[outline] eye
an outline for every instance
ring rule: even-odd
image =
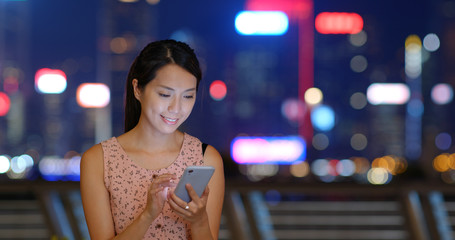
[[[184,97],[184,98],[189,99],[193,99],[194,97],[194,95],[187,95],[185,96]]]
[[[162,93],[158,93],[160,97],[170,97],[170,95],[168,94]]]

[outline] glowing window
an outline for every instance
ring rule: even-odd
[[[242,11],[236,16],[235,21],[235,27],[238,33],[242,35],[282,35],[286,33],[288,29],[289,24],[287,15],[285,13],[278,11]]]
[[[44,68],[39,70],[38,70],[35,75],[35,87],[38,92],[48,94],[59,94],[66,90],[67,85],[67,81],[65,73],[63,71],[56,69],[52,69]]]
[[[404,104],[409,101],[410,95],[410,91],[407,85],[400,83],[373,83],[368,87],[367,92],[367,98],[370,104],[376,105],[385,104],[390,104],[394,105],[399,104]]]
[[[80,106],[86,108],[100,108],[104,107],[108,105],[110,101],[110,91],[108,86],[102,83],[84,83],[79,86],[77,90],[77,101]]]
[[[363,20],[361,16],[357,13],[335,12],[322,12],[316,16],[315,21],[315,27],[318,32],[322,34],[356,34],[363,30]]]
[[[287,164],[291,164],[295,162],[305,160],[306,152],[305,142],[302,138],[295,136],[289,136],[285,137],[236,137],[231,144],[231,155],[236,162],[242,164],[262,164],[266,163]]]

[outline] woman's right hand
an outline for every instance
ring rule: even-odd
[[[149,189],[147,199],[147,205],[144,213],[147,213],[152,219],[156,219],[161,212],[163,208],[168,196],[168,192],[169,188],[172,188],[176,186],[176,176],[172,174],[162,174],[155,178],[152,182]]]

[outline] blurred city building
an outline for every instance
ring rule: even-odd
[[[442,193],[455,183],[455,129],[453,125],[453,88],[455,81],[455,0],[384,1],[336,0],[244,0],[240,1],[117,0],[79,1],[25,0],[0,0],[0,182],[6,184],[58,181],[76,183],[79,179],[79,163],[81,154],[93,144],[123,133],[123,105],[125,81],[131,63],[140,50],[150,41],[169,38],[187,42],[195,49],[201,64],[203,75],[196,106],[182,129],[216,147],[223,155],[228,183],[242,181],[251,184],[296,184],[287,192],[261,190],[259,194],[235,185],[229,192],[229,201],[238,202],[246,208],[263,208],[265,213],[284,213],[273,199],[307,201],[305,194],[318,192],[310,187],[303,190],[298,187],[322,184],[331,192],[339,184],[352,184],[353,192],[340,198],[356,201],[367,201],[368,196],[356,197],[364,185],[375,189],[386,184],[388,198],[373,198],[378,201],[388,201],[386,205],[389,216],[397,225],[387,227],[397,239],[413,239],[406,232],[410,225],[429,224],[428,232],[420,232],[421,239],[449,230],[435,230],[439,217],[420,224],[398,214],[398,203],[407,202],[410,209],[422,202],[422,215],[429,216],[438,203],[453,200],[453,193],[441,195],[426,188],[415,194],[413,182],[437,185]],[[255,222],[262,218],[250,209],[246,217],[259,226],[267,226],[271,229],[252,228],[247,234],[255,239],[267,239],[263,234],[280,224]],[[68,203],[79,196],[77,190],[63,197],[51,194],[43,198],[21,194],[17,199],[60,201]],[[411,184],[403,199],[395,187],[401,184]],[[315,202],[330,199],[317,193],[311,201],[312,206],[323,208]],[[298,205],[303,215],[308,207]],[[1,200],[11,198],[0,193]],[[444,206],[453,210],[451,203]]]

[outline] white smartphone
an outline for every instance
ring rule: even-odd
[[[206,187],[214,172],[215,168],[211,166],[188,166],[185,170],[183,174],[176,187],[174,192],[178,197],[187,202],[191,202],[191,198],[189,195],[185,186],[188,182],[192,186],[200,198]]]

